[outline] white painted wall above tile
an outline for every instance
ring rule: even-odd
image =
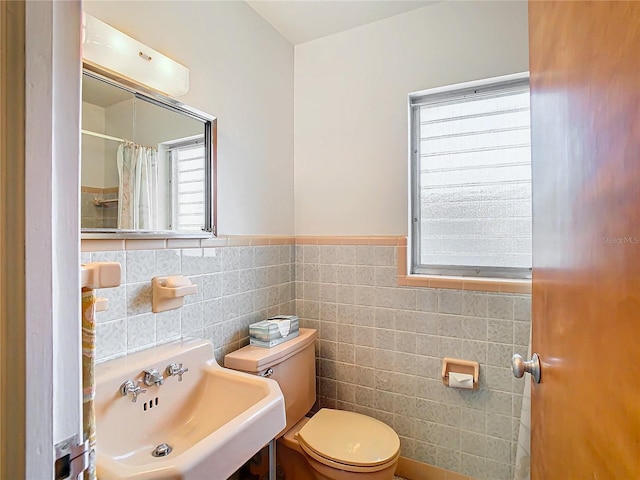
[[[406,235],[408,220],[408,117],[407,94],[419,90],[528,70],[527,3],[522,1],[456,1],[443,2],[296,46],[295,57],[295,224],[297,235]]]
[[[218,225],[220,234],[293,234],[293,46],[278,33],[244,2],[156,2],[134,1],[130,2],[89,0],[82,3],[87,12],[190,68],[191,84],[189,93],[178,100],[218,117]]]

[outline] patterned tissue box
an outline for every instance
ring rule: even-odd
[[[273,347],[298,336],[299,334],[299,320],[298,316],[292,315],[277,315],[266,320],[249,325],[250,345],[267,348]]]

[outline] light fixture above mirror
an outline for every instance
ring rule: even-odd
[[[83,61],[87,64],[120,76],[169,96],[175,97],[185,95],[189,89],[189,69],[184,66],[83,11],[83,26],[82,30],[83,40]]]

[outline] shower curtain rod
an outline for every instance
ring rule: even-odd
[[[82,128],[81,133],[96,137],[119,142],[133,144],[135,143],[126,139],[115,137],[99,133],[83,129]],[[138,144],[135,144],[136,145],[151,149],[157,152],[157,150],[155,147]]]
[[[125,139],[119,138],[87,130],[83,129],[82,128],[81,132],[88,135],[109,140],[110,140],[127,143],[128,141]]]

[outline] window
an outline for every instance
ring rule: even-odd
[[[412,163],[412,273],[488,277],[531,278],[531,170],[529,92],[528,76],[518,75],[427,91],[410,95]]]
[[[172,188],[173,196],[171,222],[172,228],[179,231],[190,231],[199,232],[203,230],[203,218],[205,218],[205,157],[206,153],[204,139],[200,136],[171,144],[167,151],[173,173],[174,184]]]

